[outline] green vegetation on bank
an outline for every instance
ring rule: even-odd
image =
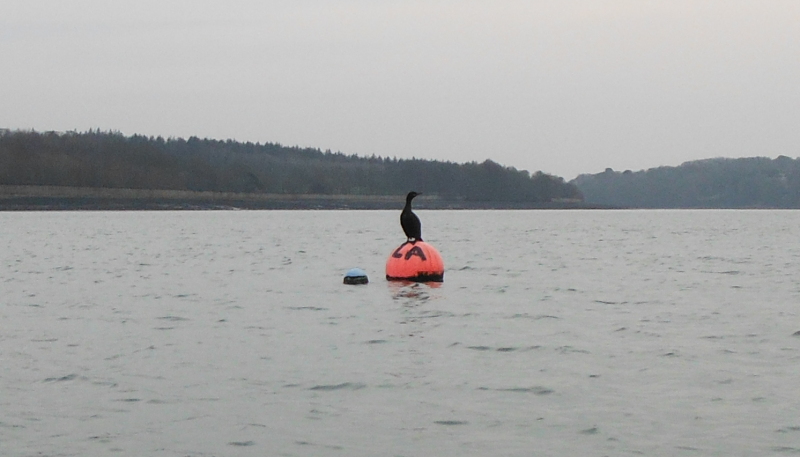
[[[66,133],[0,130],[0,186],[58,186],[92,188],[151,189],[182,191],[306,195],[402,195],[413,189],[444,199],[469,202],[522,202],[541,203],[582,199],[577,188],[558,177],[539,172],[533,174],[489,161],[460,164],[428,160],[372,157],[366,158],[305,148],[204,139],[163,138],[95,131]]]
[[[620,172],[609,169],[602,173],[581,175],[572,181],[586,197],[586,203],[621,207],[644,208],[800,208],[800,159],[779,156],[775,159],[761,157],[735,159],[719,158],[687,162],[677,167],[662,167],[636,172],[626,171]]]

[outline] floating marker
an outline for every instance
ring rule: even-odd
[[[368,278],[366,273],[363,269],[356,268],[351,269],[345,274],[343,282],[345,284],[351,285],[368,284]]]
[[[444,264],[440,254],[433,246],[423,241],[412,242],[405,242],[392,252],[386,263],[386,280],[400,280],[420,282],[443,282],[444,270]]]

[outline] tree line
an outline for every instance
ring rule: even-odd
[[[624,207],[645,208],[800,208],[800,160],[781,156],[774,159],[759,157],[734,159],[718,158],[687,162],[677,167],[661,167],[635,172],[627,171],[621,172],[608,169],[601,173],[581,175],[572,181],[584,195],[587,203]]]
[[[117,132],[48,132],[0,130],[0,185],[38,185],[257,193],[342,195],[388,195],[403,194],[412,189],[449,199],[470,201],[547,202],[562,199],[582,199],[579,190],[561,178],[540,172],[534,173],[500,165],[490,160],[460,164],[429,160],[364,157],[310,148],[288,147],[279,144],[223,141],[193,137],[189,139],[123,135]]]

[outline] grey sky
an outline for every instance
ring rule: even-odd
[[[580,173],[595,173],[607,168],[636,170],[708,157],[800,156],[800,1],[612,0],[507,1],[269,0],[4,0],[0,12],[0,127],[64,131],[94,128],[168,137],[192,136],[315,147],[352,154],[428,158],[460,162],[489,159],[521,169],[541,170],[570,179]]]

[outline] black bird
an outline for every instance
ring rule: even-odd
[[[410,242],[414,243],[418,241],[423,241],[421,235],[421,223],[417,215],[412,212],[412,202],[413,198],[421,194],[413,191],[408,193],[405,206],[401,213],[400,218],[401,225],[407,237],[407,242]]]

